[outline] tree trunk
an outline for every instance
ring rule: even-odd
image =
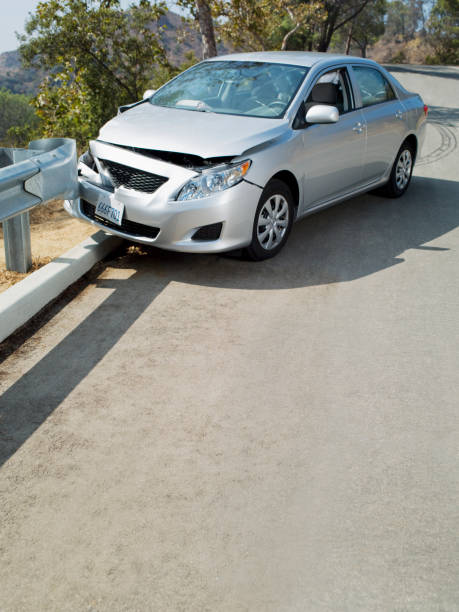
[[[216,56],[217,54],[216,44],[213,23],[210,7],[207,0],[196,0],[197,16],[198,21],[201,34],[202,44],[202,53],[203,59]]]
[[[282,42],[281,49],[283,51],[285,51],[287,48],[288,39],[299,29],[300,25],[301,24],[297,24],[293,29],[288,32],[287,33],[284,37]]]
[[[338,18],[339,10],[338,8],[334,8],[329,10],[327,17],[321,28],[320,37],[319,41],[317,45],[317,51],[322,52],[326,52],[330,44],[333,33],[335,28],[334,27]]]
[[[347,39],[346,44],[345,54],[348,55],[350,54],[351,45],[352,41],[352,37],[353,33],[354,22],[351,22],[351,25],[349,30]]]
[[[287,49],[287,44],[289,39],[300,27],[301,23],[297,22],[295,25],[291,30],[286,33],[283,39],[281,47],[281,50],[284,51]],[[287,11],[289,16],[293,23],[294,21],[295,23],[294,15],[292,11],[287,8]]]
[[[353,12],[343,17],[341,21],[337,23],[340,12],[340,6],[329,7],[328,11],[327,18],[322,27],[321,35],[317,47],[318,51],[326,52],[330,44],[333,34],[344,25],[359,15],[369,2],[371,0],[361,0]]]

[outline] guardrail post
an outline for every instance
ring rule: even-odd
[[[29,271],[32,265],[31,244],[29,213],[27,212],[3,221],[3,229],[7,270],[25,273]]]

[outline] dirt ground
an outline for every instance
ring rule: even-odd
[[[30,214],[32,250],[33,263],[32,272],[46,264],[94,233],[94,227],[70,217],[63,208],[63,200],[53,200],[52,202],[33,208]],[[0,293],[28,275],[6,270],[3,231],[0,224]]]

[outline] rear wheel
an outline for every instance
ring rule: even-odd
[[[293,196],[288,186],[280,180],[274,179],[268,183],[263,191],[255,214],[251,244],[247,248],[245,252],[250,259],[257,261],[274,257],[285,245],[292,226],[294,214]]]
[[[388,182],[382,187],[377,190],[377,193],[387,197],[396,198],[404,194],[408,187],[411,179],[415,158],[413,148],[407,143],[403,143],[398,153],[394,162]]]

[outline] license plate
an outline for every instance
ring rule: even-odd
[[[98,199],[95,212],[96,215],[120,226],[121,226],[124,209],[124,204],[116,200],[112,194],[101,194]]]

